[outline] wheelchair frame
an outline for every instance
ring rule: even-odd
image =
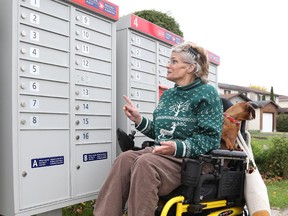
[[[181,175],[182,185],[168,195],[163,197],[159,197],[160,203],[155,212],[155,216],[180,216],[184,215],[207,216],[225,216],[248,215],[245,207],[244,188],[245,172],[247,168],[247,156],[245,152],[239,151],[234,151],[217,149],[212,151],[206,155],[202,155],[197,158],[187,158],[183,159],[183,163]],[[137,150],[141,149],[140,147],[134,147],[134,133],[128,135],[118,127],[117,134],[119,145],[127,144],[133,150]],[[214,196],[206,198],[201,193],[202,186],[207,186],[207,182],[212,183],[212,185],[216,191],[214,189]],[[214,164],[214,169],[212,173],[206,174],[202,174],[202,163],[207,162]],[[142,148],[144,148],[153,144],[153,142],[146,141],[142,144]],[[250,137],[250,134],[246,131],[248,139]],[[250,138],[248,141],[248,147],[250,144]],[[239,132],[239,136],[243,136]]]
[[[247,155],[243,152],[224,150],[214,150],[208,155],[204,155],[200,156],[201,160],[216,161],[214,165],[216,169],[213,174],[205,174],[199,176],[198,180],[193,177],[189,179],[195,179],[189,182],[185,180],[186,176],[182,174],[182,185],[188,185],[188,189],[186,186],[186,191],[191,191],[187,194],[182,188],[182,194],[171,198],[167,201],[161,210],[160,216],[168,216],[197,215],[222,216],[231,215],[247,215],[245,208],[244,210],[245,202],[243,191],[244,191],[244,184],[245,172],[247,165],[246,159]],[[201,198],[200,191],[206,180],[211,181],[215,180],[217,184],[217,193],[216,197],[206,200]],[[228,168],[225,167],[225,161],[232,161],[238,163],[235,171],[235,166]],[[185,159],[183,163],[187,163],[195,161],[195,159]],[[170,210],[174,206],[176,212],[170,212]],[[189,169],[195,170],[195,167],[190,167]],[[237,184],[237,178],[241,180]]]

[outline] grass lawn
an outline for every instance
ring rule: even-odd
[[[288,208],[288,202],[287,198],[288,194],[288,180],[282,180],[278,181],[268,181],[266,185],[267,185],[268,192],[270,204],[271,208],[279,208],[281,209]]]
[[[288,193],[288,180],[283,180],[275,178],[276,179],[271,179],[265,180],[265,182],[267,187],[269,198],[271,208],[277,208],[281,209],[288,208],[288,203],[287,199]],[[282,134],[280,133],[267,133],[251,132],[252,137],[252,141],[251,144],[254,152],[254,156],[256,151],[260,151],[264,152],[272,146],[272,139],[274,136],[278,136]]]

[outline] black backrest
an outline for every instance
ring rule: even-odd
[[[223,98],[220,99],[222,100],[223,112],[225,112],[229,107],[233,106],[233,103],[227,99]]]

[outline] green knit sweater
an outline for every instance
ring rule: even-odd
[[[183,157],[194,157],[206,153],[211,150],[219,148],[222,130],[223,117],[222,102],[216,90],[213,86],[207,84],[203,84],[200,79],[196,79],[194,82],[186,86],[182,87],[175,85],[175,87],[167,90],[162,95],[158,105],[153,114],[153,121],[143,117],[139,125],[136,125],[136,129],[145,135],[155,140],[155,143],[158,144],[162,141],[166,141],[170,140],[176,142],[176,150],[174,156],[182,158]]]

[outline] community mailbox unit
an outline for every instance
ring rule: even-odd
[[[122,129],[128,133],[135,130],[134,123],[129,120],[125,115],[122,108],[124,104],[123,95],[127,95],[138,108],[142,115],[152,120],[152,114],[158,103],[159,98],[163,91],[174,86],[174,83],[166,79],[167,71],[166,67],[170,57],[172,44],[173,45],[183,42],[183,38],[152,23],[133,14],[130,14],[119,19],[117,23],[117,83],[117,122],[116,126]],[[208,58],[210,63],[209,72],[209,83],[217,88],[218,84],[217,75],[217,68],[220,60],[218,56],[208,51]],[[139,146],[143,141],[147,140],[147,137],[138,132],[135,135],[135,144]],[[117,148],[117,154],[121,150]]]
[[[7,0],[0,1],[0,31],[1,36],[0,45],[1,49],[0,72],[1,127],[0,131],[0,215],[10,216],[15,215],[33,215],[55,211],[69,205],[95,199],[99,190],[116,155],[116,88],[116,22],[118,18],[118,6],[104,0]]]

